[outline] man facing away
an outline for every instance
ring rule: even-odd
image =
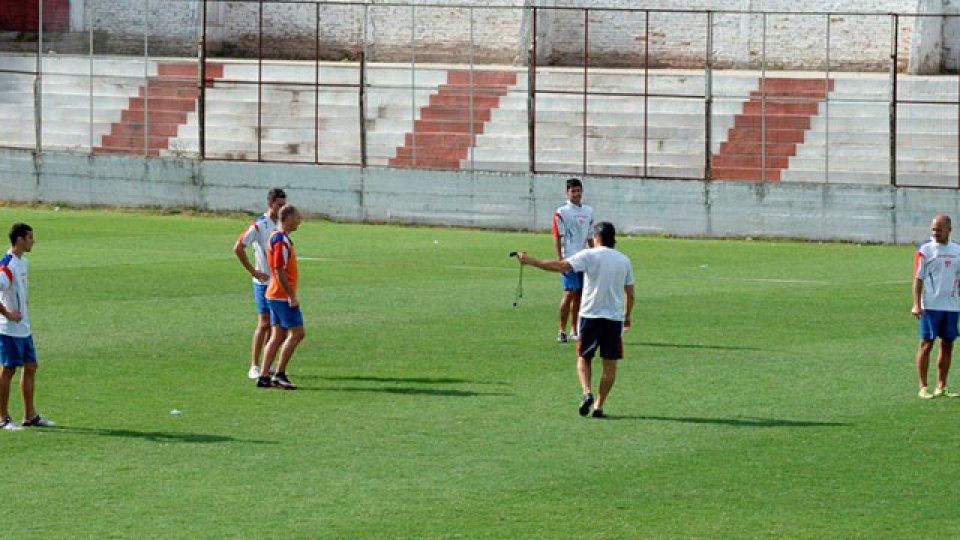
[[[32,250],[34,239],[32,227],[24,223],[15,223],[9,233],[11,248],[0,260],[0,327],[0,360],[2,364],[0,375],[0,430],[21,430],[20,426],[11,419],[8,408],[12,380],[18,367],[23,367],[20,380],[20,388],[24,404],[24,415],[23,426],[54,426],[53,422],[37,412],[34,402],[35,376],[37,368],[37,359],[31,332],[28,311],[28,264],[24,255]]]
[[[553,217],[552,230],[557,261],[567,259],[584,249],[591,246],[591,231],[593,227],[593,208],[582,204],[583,185],[579,179],[571,178],[566,181],[566,190],[567,202],[556,210]],[[583,273],[572,270],[562,274],[561,280],[564,293],[559,308],[559,329],[557,342],[577,341],[578,316],[583,285]],[[570,322],[570,332],[569,339],[566,329],[568,318]]]
[[[577,370],[583,394],[578,411],[581,416],[588,416],[593,405],[593,417],[604,418],[603,406],[615,382],[618,362],[623,356],[622,332],[631,325],[631,314],[634,303],[634,277],[630,259],[614,248],[616,243],[614,226],[608,222],[599,222],[593,229],[592,239],[594,247],[581,251],[564,260],[541,260],[530,257],[525,251],[517,254],[521,264],[532,265],[547,271],[562,272],[576,271],[585,273],[583,296],[580,313]],[[595,400],[592,390],[592,359],[598,351],[602,360],[602,373],[598,395]]]
[[[920,341],[916,357],[916,363],[919,380],[919,397],[925,399],[944,396],[954,398],[960,395],[947,389],[947,378],[951,363],[954,340],[958,337],[958,315],[960,311],[960,298],[958,288],[960,281],[960,245],[949,240],[952,228],[950,216],[938,213],[931,222],[931,238],[919,246],[915,256],[912,314],[920,320]],[[937,386],[933,394],[928,390],[927,381],[930,354],[937,336],[940,340],[937,368]]]
[[[293,390],[297,388],[288,378],[285,370],[296,348],[305,336],[303,319],[297,294],[298,269],[293,243],[289,235],[298,229],[303,218],[297,208],[291,205],[286,205],[279,211],[280,225],[269,239],[269,266],[271,274],[271,280],[265,295],[273,318],[278,323],[273,326],[270,338],[265,347],[262,369],[256,383],[258,387],[278,386],[285,389]],[[275,375],[271,378],[268,372],[279,350],[280,358]]]
[[[250,365],[247,376],[251,379],[257,379],[260,375],[258,366],[261,360],[261,355],[270,333],[271,326],[278,323],[271,319],[265,295],[270,279],[267,251],[269,239],[276,228],[279,220],[279,211],[286,203],[286,194],[282,188],[272,188],[267,195],[267,212],[255,218],[236,241],[233,251],[242,265],[252,277],[254,298],[257,311],[257,322],[252,337]],[[245,249],[253,245],[255,265],[250,262]]]

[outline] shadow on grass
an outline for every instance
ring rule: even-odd
[[[405,395],[420,395],[446,397],[490,397],[511,396],[515,395],[510,393],[490,392],[479,392],[464,390],[402,387],[310,387],[299,386],[297,390],[340,392],[377,393],[383,393]]]
[[[682,417],[654,416],[628,416],[608,415],[607,419],[614,420],[664,421],[682,423],[720,425],[738,427],[761,428],[800,427],[840,427],[852,425],[847,423],[831,422],[823,422],[752,417],[724,418]]]
[[[767,349],[756,347],[734,346],[711,345],[689,344],[660,343],[654,342],[635,342],[625,341],[626,344],[645,347],[666,348],[689,349],[721,350],[740,351],[763,351]]]
[[[496,385],[505,385],[508,383],[502,382],[490,382],[470,380],[466,379],[434,377],[387,377],[365,376],[331,376],[309,375],[298,375],[298,378],[337,381],[377,382],[382,383],[436,384],[473,384]]]
[[[159,431],[141,431],[125,429],[105,429],[59,426],[52,428],[45,428],[44,431],[52,433],[59,433],[140,439],[153,442],[168,443],[198,443],[202,444],[221,443],[277,444],[276,441],[241,439],[230,436],[199,433]]]

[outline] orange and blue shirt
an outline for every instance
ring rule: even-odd
[[[269,242],[268,260],[271,278],[265,295],[266,299],[289,299],[288,295],[277,279],[277,271],[283,271],[291,291],[296,294],[298,272],[296,258],[292,241],[284,231],[278,230],[271,235]]]

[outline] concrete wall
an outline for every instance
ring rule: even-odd
[[[477,4],[501,9],[473,9],[473,47],[470,51],[470,10],[448,6],[452,0],[418,0],[419,8],[386,5],[370,0],[365,22],[363,5],[320,4],[319,56],[325,60],[357,59],[366,35],[368,53],[373,61],[410,61],[467,63],[471,54],[478,63],[524,63],[532,19],[523,6],[614,8],[771,11],[868,12],[879,15],[837,15],[830,18],[830,67],[835,70],[887,71],[891,35],[889,14],[940,11],[960,14],[960,0],[811,0],[800,4],[793,0],[690,0],[679,5],[673,0],[650,0],[639,4],[634,0],[501,0]],[[651,66],[680,68],[703,67],[706,53],[706,17],[702,14],[652,13],[649,40],[645,35],[645,14],[595,11],[590,14],[590,64],[597,67],[640,66],[649,45]],[[714,57],[718,68],[757,68],[765,54],[770,69],[823,69],[827,64],[827,16],[769,15],[765,26],[761,15],[717,14],[714,21]],[[71,11],[86,10],[92,21],[98,54],[142,54],[144,29],[151,35],[151,55],[195,56],[201,3],[196,0],[72,0]],[[317,5],[309,3],[286,4],[264,3],[262,52],[266,58],[311,59],[316,56]],[[925,66],[955,66],[958,20],[902,18],[899,30],[899,69],[916,66],[915,73],[931,73]],[[208,7],[208,50],[213,57],[257,57],[261,46],[258,38],[260,20],[257,2],[209,2]],[[580,65],[583,57],[584,24],[582,11],[542,9],[538,25],[540,62],[558,65]]]
[[[183,161],[121,157],[48,154],[38,156],[26,151],[0,149],[0,192],[6,200],[84,205],[186,207],[218,211],[235,210],[260,211],[265,191],[274,186],[284,186],[297,205],[309,212],[339,220],[547,231],[553,209],[563,201],[565,177],[447,172],[391,169],[319,167],[310,165]],[[719,237],[736,236],[777,237],[909,244],[928,236],[929,219],[937,211],[960,217],[960,191],[873,186],[615,179],[591,178],[585,181],[586,201],[596,208],[598,218],[614,222],[623,233]]]

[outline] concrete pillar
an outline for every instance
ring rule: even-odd
[[[941,73],[943,68],[943,39],[944,17],[917,17],[911,43],[911,50],[907,73],[913,74],[930,75]],[[916,13],[942,13],[944,8],[944,0],[918,0]]]

